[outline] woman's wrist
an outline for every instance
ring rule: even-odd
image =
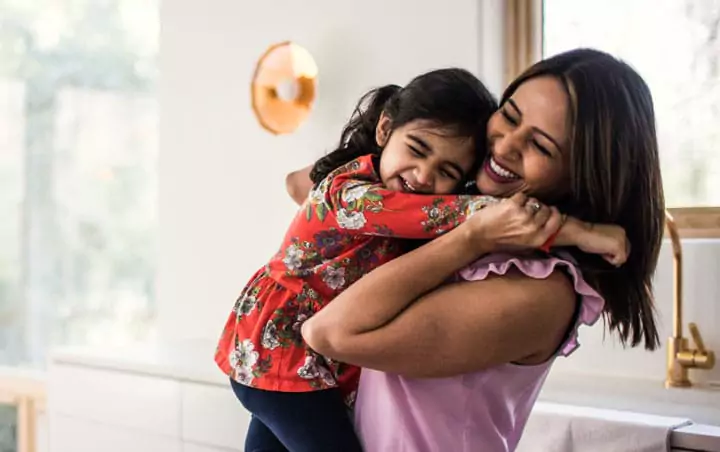
[[[484,230],[482,222],[473,221],[464,223],[449,234],[449,236],[457,236],[455,245],[460,253],[471,261],[483,255],[491,253],[495,250],[495,245],[492,241],[487,239],[487,235]]]

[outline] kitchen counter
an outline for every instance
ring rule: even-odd
[[[720,451],[720,387],[708,386],[685,389],[665,389],[662,381],[561,373],[550,375],[539,397],[539,401],[579,406],[628,411],[644,414],[686,418],[692,421],[690,425],[674,430],[671,438],[672,446],[698,450]],[[67,348],[55,351],[52,356],[53,364],[118,372],[175,381],[227,388],[228,380],[216,366],[213,359],[215,345],[209,342],[198,341],[179,344],[155,344],[132,348],[95,350]]]

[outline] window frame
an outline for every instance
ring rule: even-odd
[[[526,68],[541,58],[542,54],[542,23],[543,0],[505,0],[504,19],[504,78],[506,85]],[[720,206],[718,207],[677,207],[668,209],[675,220],[681,237],[688,238],[720,238]]]

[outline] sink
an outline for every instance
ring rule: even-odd
[[[549,375],[538,400],[567,404],[637,412],[665,416],[688,418],[695,423],[720,427],[720,385],[712,384],[705,384],[687,388],[677,388],[665,389],[663,381],[609,376],[587,375],[572,373],[563,373]]]

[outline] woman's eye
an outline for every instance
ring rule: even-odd
[[[533,140],[533,145],[542,153],[548,156],[552,156],[551,152],[545,147],[541,145],[538,141]]]
[[[509,114],[506,109],[501,109],[501,113],[505,120],[512,125],[516,126],[518,125],[518,121]]]

